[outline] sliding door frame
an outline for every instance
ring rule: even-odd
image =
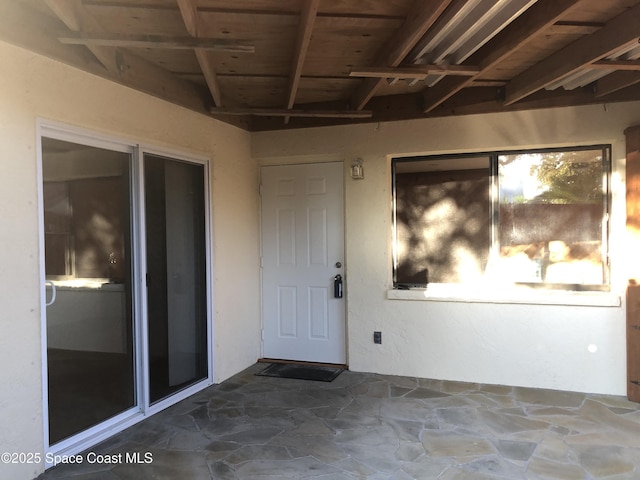
[[[39,241],[41,327],[43,427],[45,456],[45,469],[54,466],[48,459],[56,455],[76,455],[121,431],[190,396],[213,384],[213,273],[210,172],[210,160],[206,157],[169,149],[160,148],[150,144],[140,144],[133,141],[53,121],[38,118],[36,128]],[[132,323],[134,358],[134,375],[136,398],[134,406],[99,424],[52,445],[49,442],[49,413],[47,347],[47,294],[46,290],[43,176],[42,137],[51,138],[130,154],[131,175],[130,184],[131,213]],[[148,339],[148,321],[146,279],[146,246],[144,188],[144,153],[202,166],[204,173],[205,235],[205,254],[207,345],[207,377],[151,405],[150,401]]]
[[[149,154],[197,165],[202,165],[204,170],[205,224],[206,289],[207,333],[207,378],[161,400],[151,404],[149,386],[149,355],[142,355],[141,371],[146,378],[141,383],[143,387],[142,395],[147,415],[152,415],[199,391],[213,383],[213,329],[212,248],[210,175],[209,160],[204,157],[189,155],[176,151],[158,148],[151,145],[138,144],[136,150],[136,166],[138,170],[134,175],[136,179],[139,199],[135,215],[137,217],[136,227],[139,231],[139,235],[136,239],[137,245],[136,252],[138,256],[139,271],[146,273],[136,279],[139,283],[137,288],[141,295],[137,306],[141,309],[138,313],[143,320],[135,326],[140,327],[139,337],[146,351],[149,339],[146,278],[147,267],[146,236],[146,220],[144,200],[145,196],[144,181],[144,155]]]

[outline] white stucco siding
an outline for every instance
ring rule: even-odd
[[[0,81],[0,367],[2,382],[0,389],[0,452],[44,452],[41,341],[41,271],[39,245],[37,154],[37,124],[39,120],[59,122],[116,138],[211,159],[214,327],[214,382],[222,381],[253,363],[260,353],[259,272],[259,236],[257,166],[250,156],[249,135],[244,131],[4,43],[0,42],[0,56],[3,66]],[[18,465],[0,465],[0,478],[32,479],[43,470],[43,463]]]
[[[351,180],[346,170],[346,278],[349,366],[354,370],[442,379],[626,395],[626,363],[624,291],[630,259],[637,257],[625,240],[625,196],[624,181],[625,147],[624,129],[640,122],[640,103],[629,103],[499,114],[495,114],[277,132],[252,133],[252,155],[262,163],[297,162],[299,158],[343,157],[347,168],[354,158],[363,157],[365,180]],[[507,149],[601,144],[613,144],[611,246],[613,291],[600,306],[525,304],[509,303],[509,296],[495,292],[484,302],[389,300],[392,276],[391,156],[469,152]],[[372,335],[375,330],[382,331],[382,345],[374,345]]]

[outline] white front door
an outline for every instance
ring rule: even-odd
[[[263,357],[270,358],[342,364],[346,363],[346,334],[344,298],[336,298],[334,290],[336,276],[344,273],[343,163],[329,163],[263,167],[262,171],[263,319]]]

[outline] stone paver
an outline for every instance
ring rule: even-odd
[[[124,431],[90,451],[106,455],[150,453],[151,463],[131,463],[62,465],[45,472],[40,480],[115,480],[144,479],[215,480],[320,479],[324,480],[485,479],[640,479],[640,406],[620,397],[360,373],[347,371],[330,383],[255,376],[265,365],[257,364],[225,382],[212,387]]]

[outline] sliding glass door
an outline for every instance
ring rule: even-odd
[[[147,272],[148,343],[149,354],[150,398],[152,403],[162,399],[168,395],[207,377],[207,315],[204,188],[204,167],[146,153],[144,160]]]
[[[153,405],[165,400],[171,402],[210,382],[208,271],[207,175],[205,162],[189,161],[138,151],[135,146],[52,131],[52,135],[42,135],[42,194],[45,298],[47,415],[48,421],[48,445],[63,449],[114,425],[129,417],[154,411]]]
[[[134,406],[136,402],[132,300],[130,171],[132,160],[130,152],[108,150],[50,138],[42,138],[45,268],[48,303],[46,311],[47,340],[49,444],[54,444],[110,418]]]

